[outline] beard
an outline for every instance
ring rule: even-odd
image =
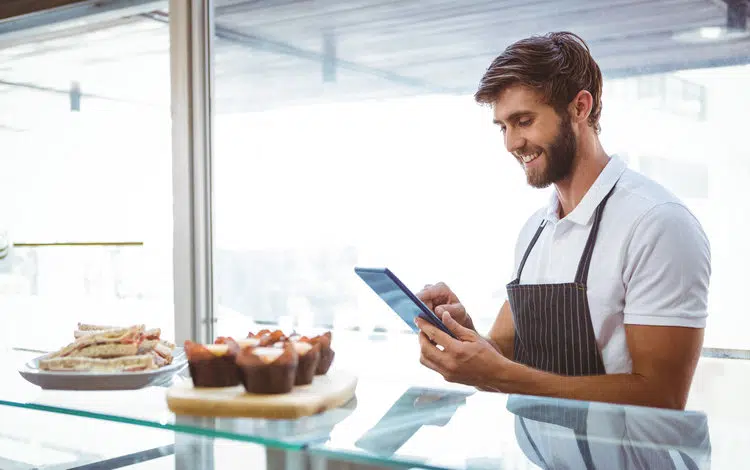
[[[536,170],[534,169],[526,170],[528,184],[535,188],[545,188],[552,184],[565,179],[572,173],[577,147],[575,136],[573,132],[570,116],[564,111],[561,115],[561,120],[556,137],[544,153],[546,164],[543,168]],[[532,153],[527,150],[520,153]],[[525,167],[522,160],[521,165]]]

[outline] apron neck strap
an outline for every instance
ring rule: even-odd
[[[580,260],[575,279],[575,282],[579,284],[586,284],[594,247],[597,237],[602,215],[607,202],[614,190],[614,186],[599,204],[595,212],[593,224],[586,243],[583,254]]]
[[[531,241],[528,246],[521,261],[517,272],[516,279],[520,280],[523,269],[525,264],[532,249],[543,231],[547,221],[546,219],[543,219],[540,225]]]

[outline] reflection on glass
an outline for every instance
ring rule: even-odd
[[[657,409],[630,407],[519,396],[510,396],[506,408],[516,416],[515,432],[518,443],[524,454],[534,463],[544,469],[560,468],[581,469],[605,468],[610,469],[705,469],[710,467],[711,448],[706,414],[698,412],[677,412]]]
[[[447,424],[460,406],[464,405],[471,392],[464,392],[413,387],[406,390],[377,423],[355,442],[355,446],[380,457],[388,457],[396,452],[424,426],[443,426]]]

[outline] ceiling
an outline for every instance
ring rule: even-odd
[[[725,25],[728,5],[717,0],[419,0],[216,0],[216,105],[219,113],[258,110],[290,105],[432,93],[472,93],[490,61],[513,41],[529,35],[556,30],[571,30],[584,38],[607,77],[619,77],[694,68],[750,63],[750,39],[687,45],[673,39],[674,33],[698,27]],[[169,103],[168,17],[165,2],[129,0],[121,2],[127,9],[107,8],[107,15],[93,15],[90,4],[77,20],[71,17],[75,10],[67,9],[64,17],[41,13],[22,22],[0,22],[0,126],[14,127],[4,115],[41,93],[66,105],[71,82],[80,82],[84,105],[90,97],[167,108]]]

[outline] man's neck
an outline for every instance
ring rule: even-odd
[[[555,186],[559,203],[559,217],[561,219],[574,210],[594,183],[607,164],[610,159],[602,147],[597,138],[593,138],[592,145],[580,147],[574,161],[574,167],[571,176],[562,181],[555,183]]]

